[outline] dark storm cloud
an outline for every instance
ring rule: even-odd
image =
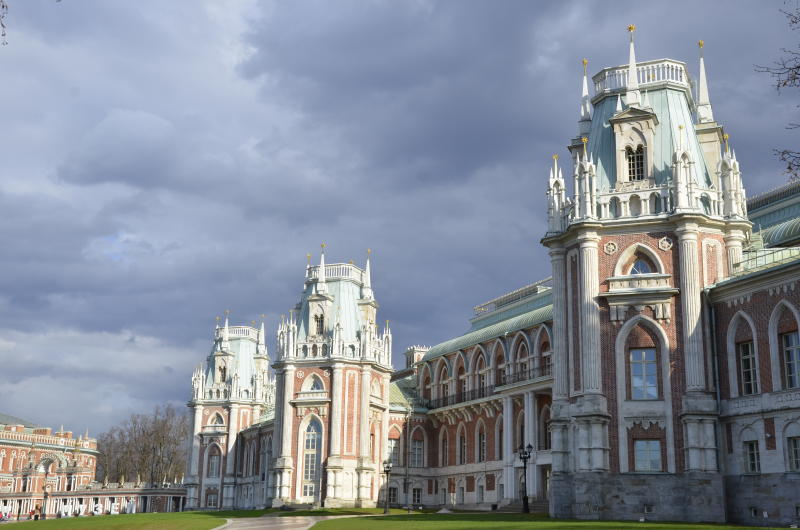
[[[0,50],[4,131],[0,149],[0,263],[0,364],[0,401],[6,412],[48,424],[102,430],[127,412],[187,399],[191,369],[207,355],[215,316],[230,307],[234,322],[247,322],[265,312],[269,330],[299,297],[307,251],[318,260],[319,242],[328,242],[328,261],[363,261],[367,247],[373,247],[373,281],[382,317],[392,320],[397,366],[404,346],[442,341],[465,330],[472,306],[549,274],[548,256],[538,242],[544,229],[544,187],[552,153],[560,153],[576,131],[582,57],[589,57],[591,71],[627,61],[627,23],[637,23],[637,55],[640,61],[667,56],[686,61],[696,75],[698,38],[703,38],[714,114],[731,135],[750,194],[779,185],[785,178],[770,149],[796,141],[783,127],[796,112],[797,93],[775,94],[768,78],[752,71],[797,43],[778,11],[784,3],[617,3],[455,2],[138,2],[134,3],[13,1],[8,15],[9,45]],[[43,387],[68,396],[55,407],[42,392]]]

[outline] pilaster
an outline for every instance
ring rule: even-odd
[[[683,347],[687,392],[701,392],[706,390],[705,362],[703,349],[701,311],[701,284],[699,275],[698,238],[698,227],[695,223],[685,222],[676,231],[679,240],[680,278],[680,290],[682,314]]]
[[[580,278],[581,282],[580,295],[580,333],[583,388],[585,393],[600,393],[602,389],[601,380],[600,333],[599,307],[596,300],[599,293],[598,258],[598,248],[599,236],[594,232],[587,232],[580,237]]]

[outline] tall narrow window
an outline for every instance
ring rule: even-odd
[[[626,156],[628,167],[628,176],[630,181],[638,181],[644,179],[644,149],[642,145],[639,145],[635,150],[630,146],[626,148]]]
[[[484,462],[486,459],[486,437],[485,433],[482,429],[478,435],[478,462]]]
[[[658,440],[634,440],[634,467],[635,471],[648,472],[656,472],[662,470],[661,461],[661,442]]]
[[[388,490],[388,500],[390,504],[397,504],[398,500],[398,489],[395,487],[389,487]]]
[[[412,491],[412,503],[416,505],[422,504],[421,503],[422,488],[413,488]]]
[[[440,467],[444,467],[448,465],[448,451],[449,451],[447,434],[445,434],[442,439],[441,443],[440,462]]]
[[[466,464],[466,453],[467,451],[466,438],[462,433],[459,437],[459,464]]]
[[[400,446],[399,439],[388,439],[388,446],[389,458],[393,465],[394,466],[400,466]]]
[[[758,387],[755,357],[753,342],[744,342],[737,344],[739,362],[741,390],[743,395],[749,395],[758,393]]]
[[[424,463],[424,440],[412,440],[411,447],[411,461],[410,463],[411,467],[415,467],[419,468],[423,467]]]
[[[210,478],[215,478],[219,477],[220,465],[220,460],[221,456],[219,448],[216,446],[212,446],[209,453],[207,475]]]
[[[789,437],[787,441],[789,464],[789,469],[792,471],[800,471],[800,437]]]
[[[498,430],[498,439],[496,442],[497,456],[497,460],[503,460],[503,428],[501,423]]]
[[[319,458],[321,450],[321,427],[317,421],[313,420],[309,424],[305,431],[303,468],[303,497],[314,497],[317,492],[317,486],[319,470]]]
[[[324,333],[324,316],[322,315],[317,315],[314,317],[315,323],[315,334],[318,335],[323,335]]]
[[[745,441],[744,443],[745,473],[760,473],[760,456],[758,442],[757,440],[755,441]]]
[[[631,399],[636,400],[658,399],[657,377],[656,350],[652,348],[630,350]]]
[[[786,388],[800,388],[800,342],[798,339],[798,331],[782,334],[782,341],[784,361]]]

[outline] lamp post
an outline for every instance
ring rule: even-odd
[[[527,483],[527,460],[531,457],[533,449],[533,445],[529,444],[526,447],[520,446],[518,450],[518,454],[523,463],[523,513],[530,513],[528,498]]]
[[[383,470],[386,475],[386,482],[385,499],[384,514],[389,514],[389,482],[392,466],[391,460],[387,459],[383,464]]]

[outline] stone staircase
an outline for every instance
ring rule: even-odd
[[[531,513],[542,514],[549,514],[549,501],[545,499],[538,499],[540,500],[531,499],[529,502],[529,509]],[[521,500],[516,500],[509,504],[499,507],[497,511],[504,513],[521,513],[523,509],[523,505]]]

